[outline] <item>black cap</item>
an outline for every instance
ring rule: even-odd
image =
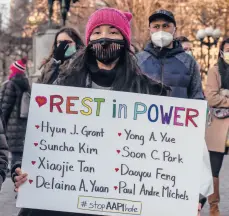
[[[176,22],[174,16],[172,12],[165,10],[159,10],[155,12],[149,17],[149,24],[153,21],[159,18],[163,18],[171,22],[176,26]]]

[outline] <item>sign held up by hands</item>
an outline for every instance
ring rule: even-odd
[[[68,212],[79,212],[92,214],[121,215],[147,215],[154,214],[162,216],[172,215],[181,216],[193,216],[197,213],[200,182],[200,176],[203,152],[205,125],[206,102],[202,101],[189,100],[112,91],[33,84],[22,168],[28,175],[29,180],[20,189],[17,202],[18,207],[53,210]],[[192,157],[195,152],[195,161]]]

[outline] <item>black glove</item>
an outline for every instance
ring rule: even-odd
[[[53,55],[53,58],[57,61],[61,61],[62,64],[64,62],[65,54],[65,53],[69,46],[68,43],[70,42],[66,41],[62,41],[59,45],[59,46],[55,48]]]
[[[205,204],[207,200],[207,198],[200,194],[199,195],[199,202],[201,205],[201,210]]]
[[[73,0],[73,3],[75,3],[79,1],[80,0]]]

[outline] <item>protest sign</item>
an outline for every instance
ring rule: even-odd
[[[20,188],[17,201],[18,207],[52,210],[70,212],[77,212],[101,215],[141,215],[145,216],[154,215],[166,216],[170,215],[183,216],[196,216],[200,186],[200,176],[202,168],[204,137],[205,135],[206,101],[191,100],[112,91],[37,84],[33,84],[23,159],[22,170],[28,174],[28,181]]]

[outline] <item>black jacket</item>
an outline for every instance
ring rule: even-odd
[[[94,215],[85,214],[69,213],[63,212],[51,211],[43,210],[27,209],[21,209],[21,211],[20,211],[18,216],[92,216]],[[206,198],[204,198],[205,202],[204,203],[206,202]],[[201,200],[200,203],[202,204]]]
[[[21,210],[18,215],[19,216],[93,216],[91,215],[86,214],[70,213],[54,211],[43,210],[29,209],[21,209]]]
[[[20,108],[22,96],[24,91],[30,91],[29,83],[28,80],[24,74],[18,74],[12,78],[4,84],[1,88],[0,94],[1,100],[1,106],[3,119],[6,125],[6,134],[10,152],[23,152],[23,149],[26,129],[27,121],[27,119],[24,119],[20,118]]]
[[[6,177],[7,168],[8,164],[8,148],[5,134],[5,130],[4,125],[2,119],[0,119],[0,188],[1,190],[1,186]],[[1,116],[2,112],[0,109],[0,114]]]
[[[53,84],[58,85],[78,87],[81,87],[92,88],[92,82],[94,82],[101,86],[105,86],[102,81],[106,78],[99,72],[98,66],[93,63],[88,64],[86,68],[85,68],[79,72],[74,66],[74,62],[72,64],[72,69],[71,73],[67,73],[71,70],[68,70],[68,72],[64,74],[60,74]],[[136,74],[132,76],[132,78],[125,82],[132,85],[127,86],[129,85],[123,86],[119,86],[119,87],[111,85],[109,90],[137,93],[155,95],[167,96],[171,93],[171,88],[163,84],[152,79],[148,76],[140,71],[136,71]],[[110,76],[109,73],[114,73],[114,71],[112,70],[115,70],[123,72],[125,68],[122,63],[119,63],[116,67],[110,71],[109,70],[108,76]],[[79,73],[82,78],[83,82],[82,83],[78,83]],[[116,75],[115,80],[121,79],[117,76]],[[93,81],[93,77],[96,77],[97,75],[97,79]],[[109,81],[108,80],[107,78],[105,82]],[[77,61],[77,57],[76,59],[75,61]],[[98,81],[99,83],[96,82]]]

